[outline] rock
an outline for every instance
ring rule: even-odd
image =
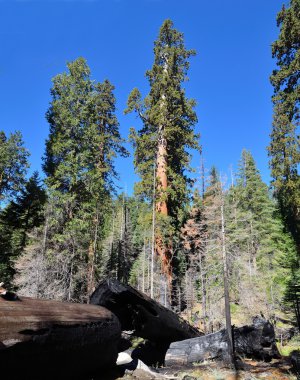
[[[132,358],[128,353],[124,352],[120,352],[118,355],[116,363],[118,365],[125,365],[131,363],[133,359]]]

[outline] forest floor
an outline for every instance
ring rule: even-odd
[[[297,376],[292,373],[290,361],[286,358],[283,358],[279,360],[274,360],[269,363],[250,360],[246,359],[239,363],[240,370],[234,371],[221,366],[219,362],[210,362],[198,364],[196,363],[192,366],[181,368],[161,368],[157,371],[167,379],[172,380],[256,380],[260,379],[269,380],[297,380]],[[146,372],[143,377],[141,371],[137,373],[127,374],[117,380],[131,380],[156,379]]]
[[[173,373],[174,379],[183,379],[189,376],[198,380],[254,380],[258,379],[273,380],[296,380],[298,377],[292,374],[290,362],[286,359],[274,360],[270,363],[249,360],[245,359],[241,364],[241,361],[237,367],[241,368],[236,371],[231,370],[225,367],[220,366],[220,363],[211,363],[195,364],[194,367],[187,370],[180,370],[176,373]],[[170,372],[164,372],[168,377],[173,374]]]

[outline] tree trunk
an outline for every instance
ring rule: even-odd
[[[150,287],[150,297],[154,299],[154,263],[155,249],[156,239],[155,235],[156,217],[156,202],[155,204],[156,196],[156,166],[154,166],[153,175],[153,189],[152,210],[152,231],[151,252],[151,266]]]
[[[161,137],[158,145],[157,162],[157,183],[156,212],[163,216],[168,216],[167,196],[166,193],[168,187],[167,172],[167,142],[165,138]],[[156,252],[161,259],[162,267],[162,271],[166,278],[168,283],[168,287],[169,291],[171,290],[172,278],[172,274],[171,257],[172,259],[170,243],[166,243],[160,233],[156,237]]]
[[[89,299],[89,297],[92,293],[94,289],[94,279],[93,281],[94,273],[94,248],[93,241],[90,241],[88,251],[88,260],[87,279],[87,294],[88,298],[86,299]]]
[[[97,243],[98,233],[99,216],[98,212],[98,208],[96,205],[96,215],[94,219],[94,235],[93,240],[90,241],[88,252],[88,270],[87,291],[88,299],[89,301],[89,297],[95,289],[94,280],[94,271],[95,255]]]
[[[116,361],[121,334],[120,323],[114,314],[105,308],[97,306],[36,299],[24,297],[10,302],[0,296],[0,361],[5,366],[5,370],[9,375],[8,379],[73,379],[101,369],[112,367]]]
[[[110,279],[102,282],[91,296],[90,303],[106,307],[114,313],[119,319],[123,330],[133,330],[133,335],[153,341],[166,344],[174,341],[202,335],[203,333],[196,329],[180,318],[173,312],[139,291],[128,285],[123,284],[114,279]]]
[[[202,320],[204,333],[208,332],[207,331],[206,325],[207,309],[207,300],[206,281],[206,273],[204,273],[203,258],[200,252],[199,255],[199,265],[201,282],[202,298]]]
[[[167,175],[167,143],[166,139],[162,137],[159,142],[158,146],[157,161],[157,196],[156,211],[160,214],[167,216],[168,214],[168,209],[166,199],[166,191],[168,186]]]
[[[224,214],[223,203],[221,206],[221,217],[222,239],[222,249],[223,265],[224,287],[225,309],[226,325],[226,329],[228,337],[228,355],[234,365],[234,352],[231,322],[230,301],[229,293],[228,276],[228,260],[226,251],[225,238],[225,231]]]

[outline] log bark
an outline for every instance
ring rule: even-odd
[[[202,361],[209,359],[219,359],[228,362],[230,358],[228,356],[228,336],[226,330],[221,331],[200,337],[172,343],[167,351],[165,359],[165,365],[170,366],[178,366],[190,363]],[[234,342],[235,354],[261,360],[269,361],[280,356],[276,346],[274,328],[271,323],[261,318],[255,317],[252,325],[234,329]]]
[[[129,330],[133,331],[133,335],[147,339],[154,342],[158,342],[163,345],[169,344],[173,342],[203,335],[204,334],[180,318],[174,313],[146,295],[138,291],[129,285],[125,285],[114,279],[110,279],[102,282],[91,296],[90,303],[93,304],[103,306],[112,311],[119,319],[121,324],[122,330]]]
[[[8,374],[7,379],[75,379],[103,368],[109,368],[114,366],[116,362],[121,331],[119,322],[116,316],[105,308],[92,305],[76,304],[22,297],[14,301],[9,301],[0,297],[0,361],[5,364],[5,370]]]

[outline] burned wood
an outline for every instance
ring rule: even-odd
[[[112,311],[119,319],[121,324],[122,330],[133,330],[133,335],[144,338],[154,342],[159,342],[164,345],[177,341],[196,337],[204,334],[180,318],[174,313],[146,295],[127,285],[121,284],[118,280],[110,279],[101,283],[92,295],[90,301],[91,304],[103,306]]]
[[[93,373],[99,369],[111,367],[115,365],[121,332],[119,321],[113,313],[102,307],[45,300],[40,300],[22,297],[16,301],[9,301],[0,297],[0,359],[8,371],[8,379],[28,378],[33,379],[74,379],[83,374]]]
[[[172,343],[169,348],[166,354],[165,363],[168,366],[177,366],[209,359],[218,359],[228,362],[228,337],[225,329],[221,331],[201,337],[186,340]],[[270,322],[260,318],[256,317],[252,325],[234,329],[234,343],[235,353],[242,356],[269,361],[273,358],[278,358],[280,356],[276,346],[274,329]]]

